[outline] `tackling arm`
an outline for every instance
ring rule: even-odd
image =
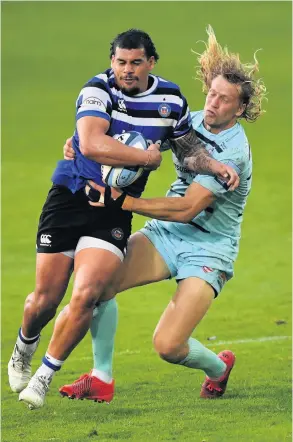
[[[127,195],[123,203],[122,209],[153,218],[168,221],[173,221],[183,223],[187,223],[203,210],[212,204],[215,199],[214,193],[197,183],[192,183],[187,190],[184,197],[168,197],[148,199],[128,197]]]

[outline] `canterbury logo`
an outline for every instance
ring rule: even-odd
[[[125,112],[127,112],[127,109],[125,103],[123,99],[118,99],[118,111]]]
[[[46,245],[51,244],[51,239],[50,241],[51,235],[46,234],[42,234],[40,240],[41,244],[42,244]]]

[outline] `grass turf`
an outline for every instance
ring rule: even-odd
[[[120,318],[114,363],[117,393],[110,406],[64,400],[58,396],[57,387],[91,368],[91,350],[89,337],[75,350],[62,370],[54,380],[44,409],[33,412],[28,411],[9,390],[6,369],[21,319],[24,297],[34,288],[35,234],[40,210],[50,184],[50,177],[55,164],[60,157],[63,140],[72,133],[74,121],[74,103],[80,89],[87,79],[108,67],[109,42],[118,33],[130,27],[140,27],[151,34],[161,58],[155,72],[180,84],[192,110],[201,108],[204,101],[199,84],[192,79],[196,58],[190,54],[190,47],[200,51],[204,47],[196,41],[206,39],[204,28],[211,23],[220,42],[240,54],[244,61],[250,61],[255,50],[262,47],[263,51],[258,54],[261,71],[269,91],[266,115],[253,125],[245,125],[252,147],[254,162],[253,189],[246,209],[240,254],[235,267],[235,278],[230,282],[193,335],[216,351],[224,349],[216,342],[291,335],[291,305],[291,141],[291,4],[286,2],[8,2],[2,2],[2,441],[43,441],[169,440],[205,442],[231,441],[256,442],[278,442],[290,440],[291,395],[289,390],[291,339],[260,342],[233,343],[228,346],[237,354],[237,363],[230,380],[226,396],[220,401],[205,401],[198,398],[203,373],[162,363],[152,350],[151,335],[158,319],[175,288],[175,283],[170,281],[132,290],[118,297]],[[170,155],[166,152],[161,170],[152,175],[146,194],[150,196],[163,195],[174,176]],[[42,332],[42,340],[33,363],[35,370],[46,348],[52,329],[52,323]],[[133,230],[143,226],[144,218],[136,216]],[[208,336],[217,336],[216,341],[207,341]]]

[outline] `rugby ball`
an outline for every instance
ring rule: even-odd
[[[132,167],[114,167],[106,165],[101,165],[101,170],[103,182],[108,185],[115,188],[121,188],[129,186],[133,183],[141,176],[143,171],[143,167],[138,166]],[[140,149],[147,150],[148,144],[145,138],[139,132],[133,131],[128,131],[130,132],[125,132],[119,135],[115,135],[112,137],[126,145]]]

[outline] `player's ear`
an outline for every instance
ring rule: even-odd
[[[246,104],[241,104],[239,107],[238,111],[236,113],[236,117],[240,117],[242,115],[246,108]]]
[[[148,60],[149,66],[149,70],[151,71],[155,66],[155,60],[154,56],[151,56]]]
[[[112,55],[111,60],[111,68],[113,68],[113,65],[115,57],[116,56]]]

